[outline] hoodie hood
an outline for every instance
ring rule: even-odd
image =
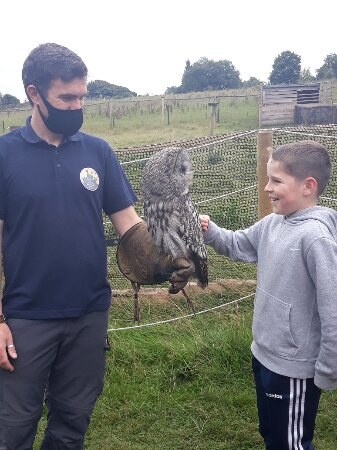
[[[296,212],[288,216],[284,216],[283,220],[288,224],[293,225],[298,225],[303,224],[304,221],[312,220],[316,220],[320,222],[326,226],[332,236],[337,242],[337,212],[333,209],[325,207],[317,206],[307,208]]]

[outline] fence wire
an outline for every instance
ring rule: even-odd
[[[193,202],[197,205],[199,212],[210,215],[215,222],[222,226],[234,229],[245,227],[253,223],[257,218],[256,131],[230,135],[223,135],[211,138],[199,139],[195,141],[182,142],[178,144],[188,149],[192,161],[193,171],[193,184],[190,191]],[[143,215],[143,209],[140,188],[140,179],[143,167],[150,156],[165,146],[164,144],[139,148],[115,151],[140,201],[135,205],[138,213]],[[217,256],[210,250],[209,259],[210,281],[214,281],[219,278],[242,278],[242,273],[247,277],[254,277],[255,271],[254,266],[248,266],[243,270],[240,263],[224,263],[224,258]],[[115,266],[115,247],[109,250],[109,271],[115,288],[124,289],[129,283],[119,273]],[[113,231],[107,222],[107,230],[108,239],[114,239]]]
[[[149,157],[166,146],[174,144],[188,149],[193,164],[193,183],[190,190],[191,197],[201,214],[207,214],[219,225],[232,230],[250,227],[258,218],[257,163],[257,130],[239,133],[220,135],[192,140],[116,150],[117,155],[139,199],[135,206],[138,213],[143,216],[143,208],[140,187],[140,181],[142,170]],[[193,286],[192,296],[203,299],[199,304],[199,310],[207,310],[207,306],[214,306],[225,301],[231,301],[254,293],[255,289],[256,268],[255,264],[231,262],[227,257],[217,255],[208,246],[210,290],[205,292]],[[317,126],[278,128],[273,129],[273,146],[305,139],[313,139],[321,143],[329,150],[334,167],[337,161],[337,125],[315,125]],[[124,306],[123,313],[119,316],[121,309],[117,308],[115,316],[114,328],[118,327],[118,321],[131,319],[133,306],[131,285],[120,273],[116,265],[116,246],[108,247],[108,271],[110,280],[117,298]],[[320,200],[321,205],[336,208],[337,169],[332,175],[329,185]],[[145,300],[146,307],[152,310],[148,321],[153,322],[167,319],[167,311],[163,313]],[[170,297],[176,308],[176,316],[185,316],[184,300]],[[108,220],[105,223],[107,239],[113,240],[117,244],[118,240]],[[147,298],[147,292],[153,292],[153,287],[145,286],[140,293],[143,300]],[[160,302],[163,290],[154,291],[153,297]],[[213,301],[209,304],[209,298],[205,300],[208,295],[213,296]]]
[[[247,228],[257,220],[257,205],[258,201],[257,184],[257,150],[256,136],[258,129],[237,134],[232,134],[201,138],[194,140],[174,142],[189,150],[193,167],[193,184],[190,190],[192,199],[197,206],[200,213],[207,214],[219,225],[231,229]],[[302,139],[314,139],[327,147],[333,162],[337,160],[337,125],[320,125],[307,127],[292,127],[280,129],[273,129],[273,146]],[[150,156],[164,147],[173,143],[164,144],[115,150],[117,155],[138,197],[139,201],[135,206],[139,214],[143,216],[143,209],[140,188],[140,179],[143,167]],[[250,279],[255,277],[255,266],[245,263],[233,263],[216,255],[209,249],[209,260],[210,281],[215,281],[219,279]],[[116,248],[112,246],[109,250],[109,275],[115,289],[123,289],[130,285],[116,268],[115,257]],[[320,203],[334,208],[336,195],[337,179],[337,171],[335,171]],[[106,225],[107,238],[118,240],[107,220]]]

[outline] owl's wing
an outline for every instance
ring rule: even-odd
[[[191,258],[195,266],[195,274],[201,287],[206,287],[208,283],[208,269],[207,252],[202,233],[199,219],[199,215],[196,207],[191,200],[189,194],[186,194],[181,205],[182,225],[183,223],[184,234],[183,238],[185,241]]]
[[[188,258],[188,250],[184,238],[184,228],[181,219],[181,210],[177,201],[160,201],[154,202],[150,200],[144,200],[144,214],[149,230],[156,245],[162,253],[170,255],[175,259],[181,257]]]
[[[208,274],[207,253],[200,225],[198,212],[188,193],[172,201],[161,201],[155,202],[148,200],[144,200],[144,215],[150,232],[156,245],[162,253],[172,255],[173,258],[185,257],[192,260],[195,266],[195,275],[198,280],[201,287],[207,286],[208,282]]]

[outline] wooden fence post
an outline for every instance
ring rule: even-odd
[[[167,124],[170,125],[170,105],[168,104],[166,104],[167,116]]]
[[[162,117],[162,123],[164,126],[165,120],[165,96],[161,96],[161,101]]]
[[[264,189],[268,181],[267,176],[267,164],[269,157],[269,150],[272,146],[272,142],[273,136],[272,131],[268,131],[259,131],[257,134],[257,163],[258,185],[258,218],[260,219],[272,212],[271,202],[269,198]]]
[[[109,122],[110,128],[111,130],[114,126],[113,110],[112,105],[112,100],[110,97],[109,102]]]
[[[212,136],[213,136],[214,122],[215,124],[216,116],[216,107],[217,107],[219,103],[217,102],[208,102],[208,106],[211,106],[211,110],[210,125],[210,131],[209,135]]]

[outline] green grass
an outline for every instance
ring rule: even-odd
[[[112,145],[117,148],[127,147],[194,138],[209,135],[210,131],[210,111],[206,103],[186,101],[185,107],[174,107],[170,117],[170,124],[167,123],[167,113],[163,124],[161,110],[159,106],[151,112],[146,111],[142,114],[138,111],[132,111],[115,120],[115,126],[111,129],[109,117],[90,114],[93,107],[87,107],[86,119],[83,130],[94,134],[98,133]],[[258,104],[256,98],[240,99],[233,102],[228,99],[223,99],[220,103],[219,123],[215,124],[214,134],[222,134],[227,132],[254,129],[258,128]]]
[[[250,355],[252,302],[249,298],[234,306],[225,307],[205,314],[171,323],[138,329],[110,332],[111,349],[107,354],[107,364],[104,390],[97,403],[86,438],[86,449],[119,450],[183,450],[187,449],[212,450],[261,450],[263,446],[259,435]],[[315,442],[316,450],[336,450],[337,432],[335,425],[337,418],[337,393],[323,393],[318,417]],[[142,312],[143,323],[147,323],[158,317],[171,317],[188,312],[183,304],[177,300],[163,304],[150,303],[143,299]],[[198,310],[237,298],[237,294],[228,292],[225,300],[220,297],[199,297],[196,302]],[[118,302],[111,308],[111,326],[116,327],[113,317],[120,317],[125,310],[124,302]],[[42,418],[40,429],[46,424]]]
[[[85,105],[85,118],[82,131],[99,136],[106,140],[115,148],[121,148],[195,138],[210,135],[210,109],[207,105],[208,97],[203,100],[186,100],[174,103],[172,100],[172,112],[170,112],[170,123],[169,125],[166,111],[163,124],[160,99],[153,100],[150,108],[148,101],[140,102],[140,107],[136,109],[132,107],[126,102],[119,101],[114,107],[116,117],[113,124],[109,117],[109,102],[104,103],[87,101]],[[254,129],[258,128],[258,102],[256,97],[220,98],[219,109],[219,122],[214,125],[214,134],[222,134],[227,132]],[[25,124],[26,116],[30,115],[30,108],[23,111],[0,111],[0,134],[6,131],[9,126]]]

